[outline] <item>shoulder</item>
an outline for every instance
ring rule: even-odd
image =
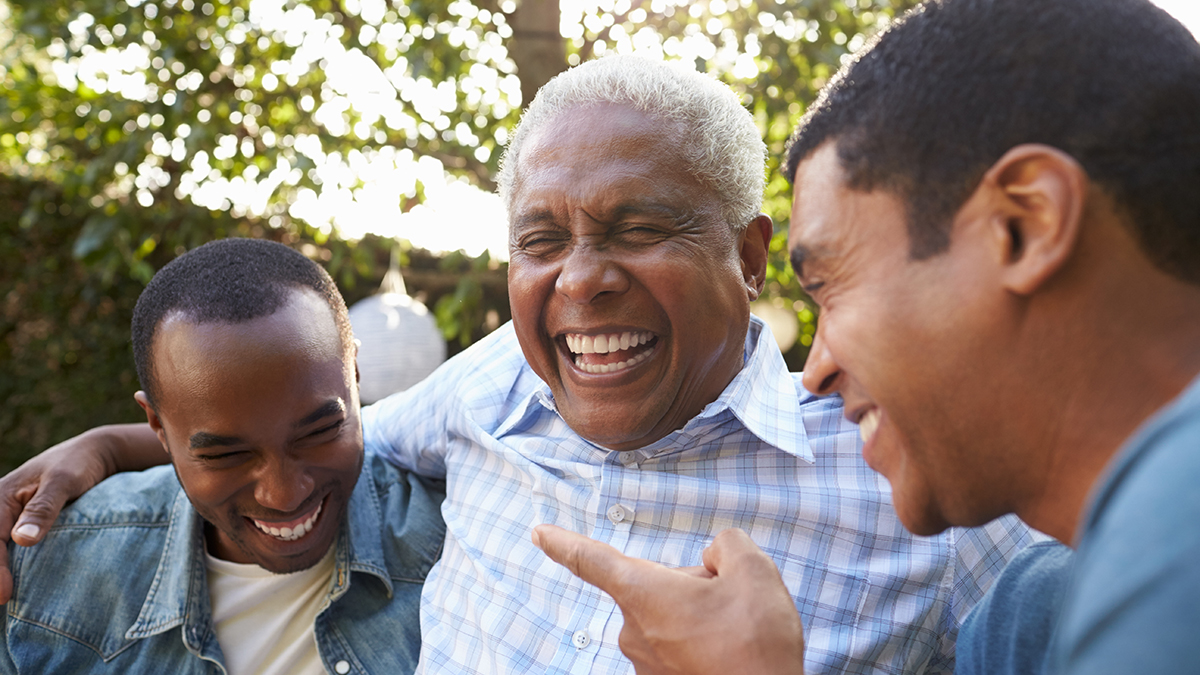
[[[75,569],[97,569],[107,565],[125,567],[143,554],[157,562],[177,497],[182,491],[171,466],[162,466],[142,472],[118,474],[102,482],[73,503],[67,506],[39,544],[31,547],[10,546],[13,571],[27,583],[41,577],[51,581]],[[161,538],[153,534],[161,529]]]
[[[140,472],[119,473],[100,483],[64,509],[48,534],[82,528],[101,528],[113,526],[166,524],[170,516],[176,496],[182,491],[171,465],[164,465]]]
[[[447,414],[460,413],[481,424],[488,419],[502,417],[514,404],[514,400],[526,398],[542,383],[526,362],[510,322],[448,360],[424,380],[405,391],[397,393],[363,409],[364,428],[372,432],[381,428],[401,435],[414,424],[426,424],[432,418],[442,418],[441,427],[448,425],[443,419]]]
[[[1200,633],[1200,567],[1194,563],[1200,555],[1200,489],[1200,397],[1194,385],[1191,392],[1148,422],[1119,454],[1096,496],[1081,536],[1075,577],[1064,612],[1058,655],[1068,672],[1116,672],[1129,668],[1143,668],[1155,673],[1192,667],[1194,636]]]
[[[445,527],[440,508],[445,495],[445,481],[423,477],[394,465],[382,457],[367,455],[361,480],[371,480],[374,489],[383,537],[382,543],[387,563],[393,577],[407,579],[423,579],[440,556],[445,534]]]
[[[1014,557],[979,603],[969,614],[958,635],[956,672],[960,675],[1008,673],[1030,675],[1044,672],[1050,640],[1071,575],[1072,551],[1058,542],[1045,541],[1031,545]]]
[[[136,620],[157,574],[170,531],[172,510],[181,491],[170,465],[139,473],[119,474],[97,486],[65,509],[40,543],[29,548],[8,544],[15,591],[7,606],[9,639],[22,635],[42,635],[44,630],[101,654],[111,654],[128,644],[123,632]]]

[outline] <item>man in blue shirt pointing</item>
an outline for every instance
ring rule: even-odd
[[[802,120],[788,153],[787,174],[795,186],[788,242],[796,274],[821,308],[819,329],[803,377],[809,391],[842,395],[846,418],[860,425],[865,461],[888,478],[897,513],[910,530],[927,535],[1013,513],[1076,550],[1072,569],[1061,547],[1040,547],[1006,573],[963,633],[963,671],[1083,674],[1196,672],[1196,639],[1200,629],[1200,313],[1200,45],[1189,31],[1147,0],[930,0],[890,27],[834,79]],[[800,673],[808,626],[788,617],[787,598],[769,561],[743,533],[724,534],[705,555],[705,579],[673,573],[553,527],[537,531],[543,550],[614,595],[625,611],[627,651],[642,672],[729,673],[756,657],[755,673]]]

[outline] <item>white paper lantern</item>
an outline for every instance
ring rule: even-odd
[[[360,398],[364,404],[372,403],[416,384],[435,370],[446,359],[446,345],[434,318],[423,304],[405,294],[403,280],[394,259],[379,294],[366,298],[348,309],[355,338],[359,343],[357,359],[360,377]]]

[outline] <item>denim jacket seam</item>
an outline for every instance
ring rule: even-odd
[[[8,615],[8,621],[30,625],[81,645],[96,653],[102,661],[108,663],[123,652],[136,644],[140,639],[129,639],[118,649],[109,654],[105,653],[99,646],[81,638],[79,636],[42,622],[19,616]]]

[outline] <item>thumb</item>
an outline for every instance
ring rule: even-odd
[[[712,574],[718,576],[722,574],[755,572],[760,573],[768,572],[774,576],[778,576],[777,568],[771,558],[754,543],[746,532],[740,529],[733,528],[722,531],[714,539],[712,544],[703,551],[702,560],[705,568]]]
[[[11,541],[23,546],[30,546],[39,542],[60,513],[68,498],[64,491],[51,488],[44,483],[23,507],[10,502],[7,506],[11,512],[21,508],[16,524],[11,531]]]
[[[564,566],[581,579],[608,593],[620,604],[627,578],[640,561],[626,556],[610,546],[556,526],[543,524],[535,527],[532,536],[533,543],[554,561]]]

